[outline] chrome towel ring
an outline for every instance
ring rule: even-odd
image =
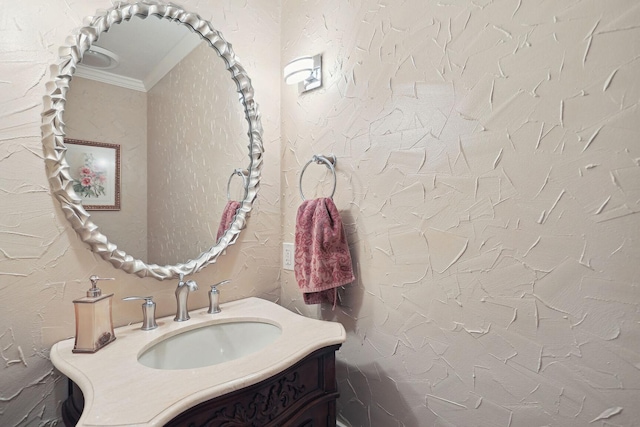
[[[332,192],[329,197],[333,198],[336,188],[337,182],[337,178],[336,174],[335,167],[337,160],[336,156],[333,153],[328,156],[320,155],[315,155],[306,163],[301,172],[299,180],[299,187],[300,195],[303,201],[306,200],[303,193],[302,186],[302,179],[305,171],[308,166],[313,162],[320,164],[324,164],[332,171],[334,180]]]
[[[245,191],[245,197],[246,199],[247,187],[248,171],[239,168],[235,168],[237,169],[234,169],[230,176],[228,180],[227,187],[227,200],[229,201],[231,200],[230,191],[230,185],[233,177],[237,175],[238,176],[242,177],[243,181],[243,187]]]

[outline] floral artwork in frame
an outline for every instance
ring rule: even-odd
[[[85,210],[120,210],[120,145],[64,138],[64,142],[67,148],[66,157],[73,183],[73,189],[82,200]]]

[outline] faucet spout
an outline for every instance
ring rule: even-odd
[[[188,304],[187,306],[188,296],[190,291],[194,291],[198,289],[198,287],[195,281],[191,280],[184,282],[183,279],[184,278],[182,274],[180,274],[180,280],[177,287],[175,292],[177,304],[177,311],[174,320],[179,322],[189,320],[190,318],[188,311]]]

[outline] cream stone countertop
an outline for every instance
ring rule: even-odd
[[[84,395],[85,407],[78,426],[160,426],[196,404],[257,383],[282,371],[318,349],[331,345],[343,343],[347,337],[342,324],[307,318],[294,313],[272,302],[253,297],[223,304],[221,313],[209,315],[206,308],[192,311],[190,321],[176,323],[171,316],[159,319],[157,329],[150,331],[140,331],[140,323],[115,329],[116,340],[94,354],[72,354],[74,338],[56,343],[51,350],[51,359],[55,367],[79,386]],[[260,351],[225,363],[196,369],[174,370],[158,370],[143,366],[136,360],[142,352],[162,340],[185,331],[212,324],[232,321],[257,321],[274,324],[283,330],[278,339]]]

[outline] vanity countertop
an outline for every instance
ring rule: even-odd
[[[160,426],[186,410],[202,402],[257,383],[274,375],[301,360],[314,351],[327,346],[343,343],[347,337],[342,324],[305,318],[271,302],[257,298],[249,298],[222,304],[222,313],[209,315],[206,308],[192,311],[190,321],[174,323],[173,316],[158,319],[158,329],[142,332],[139,323],[115,329],[116,340],[94,354],[72,353],[74,338],[54,344],[51,350],[51,360],[57,369],[76,383],[84,393],[85,405],[78,426]],[[137,360],[139,355],[154,344],[175,334],[211,324],[232,321],[261,321],[279,326],[282,330],[281,336],[269,346],[258,352],[221,364],[194,369],[172,370],[156,370],[142,365]]]

